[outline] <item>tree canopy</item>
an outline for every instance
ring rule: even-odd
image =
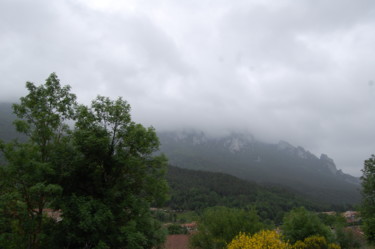
[[[13,105],[14,112],[19,119],[14,122],[18,131],[27,135],[27,141],[23,143],[16,141],[8,143],[1,142],[0,147],[6,159],[6,163],[0,167],[0,248],[9,248],[151,248],[163,242],[164,231],[156,220],[151,217],[149,206],[164,202],[167,191],[167,185],[164,178],[166,159],[163,155],[155,156],[159,143],[155,130],[151,127],[147,128],[131,120],[130,105],[120,98],[114,100],[100,95],[92,101],[91,106],[77,105],[76,96],[70,92],[70,86],[61,86],[58,77],[53,72],[42,86],[36,86],[30,82],[26,83],[28,94],[20,99],[20,103]],[[58,215],[62,219],[50,219],[47,210]]]
[[[198,223],[198,233],[194,234],[191,240],[192,248],[202,248],[206,249],[215,248],[225,248],[226,244],[230,242],[239,232],[244,232],[252,234],[261,230],[264,226],[260,221],[259,217],[254,209],[247,210],[223,207],[215,207],[211,208],[207,208],[202,215]]]
[[[311,236],[316,235],[322,236],[329,241],[333,240],[332,234],[329,228],[325,225],[323,223],[316,214],[309,212],[304,207],[294,209],[284,216],[284,222],[282,228],[283,234],[287,240],[294,244],[297,241],[302,241],[306,238]]]

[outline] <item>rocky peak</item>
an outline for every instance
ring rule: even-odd
[[[224,147],[228,148],[230,152],[234,153],[237,152],[241,151],[243,148],[249,145],[254,141],[254,137],[250,135],[233,134],[228,137],[224,139]]]
[[[333,174],[336,174],[337,173],[337,169],[335,164],[333,160],[334,159],[329,158],[326,154],[321,154],[320,159],[320,160],[323,164],[323,165],[327,167],[329,171]]]
[[[279,142],[277,145],[277,150],[279,151],[283,151],[287,153],[292,156],[303,159],[317,159],[317,157],[310,152],[305,150],[304,148],[300,146],[296,147],[293,146],[287,142],[283,141],[279,141]]]
[[[193,145],[197,145],[205,143],[208,139],[207,138],[203,132],[186,131],[182,131],[180,132],[173,134],[175,135],[171,134],[171,135],[176,142],[192,143]]]
[[[296,148],[287,142],[282,140],[281,139],[277,145],[277,150],[282,151],[286,151],[293,152]]]

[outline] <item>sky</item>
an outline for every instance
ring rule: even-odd
[[[324,153],[335,160],[338,169],[360,177],[363,161],[375,153],[375,125],[375,0],[280,0],[276,1],[264,0],[209,1],[205,0],[64,0],[0,0],[0,101],[16,101],[26,93],[25,82],[30,81],[38,85],[43,83],[50,73],[56,72],[63,85],[69,84],[81,103],[87,104],[98,95],[108,96],[114,99],[121,96],[131,104],[133,120],[160,130],[195,129],[218,135],[234,132],[249,132],[260,140],[271,142],[284,140],[296,146],[301,146],[317,155]]]

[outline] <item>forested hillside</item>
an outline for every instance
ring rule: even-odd
[[[255,206],[260,216],[264,219],[268,219],[280,222],[283,216],[284,212],[288,211],[295,207],[305,206],[307,209],[319,211],[326,210],[334,207],[320,203],[313,202],[280,187],[262,186],[254,182],[250,182],[227,174],[184,169],[172,166],[168,167],[167,179],[170,186],[171,195],[171,199],[168,203],[169,208],[180,210],[201,210],[208,207],[217,206],[223,206],[241,208],[245,208],[251,206]]]

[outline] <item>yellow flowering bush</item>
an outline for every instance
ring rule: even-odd
[[[275,231],[263,230],[251,236],[244,233],[241,233],[232,240],[228,245],[228,249],[290,249],[290,244],[286,243],[281,240],[281,236]]]
[[[327,243],[326,239],[322,236],[319,236],[315,235],[313,236],[308,237],[302,241],[298,241],[293,245],[292,249],[341,249],[341,247],[339,245],[330,243],[332,244]]]

